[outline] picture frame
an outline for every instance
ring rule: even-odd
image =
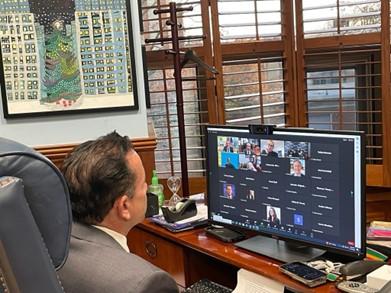
[[[138,110],[137,86],[130,1],[124,0],[5,0],[0,2],[0,75],[0,79],[4,118],[14,118],[68,114],[91,113],[110,111]]]

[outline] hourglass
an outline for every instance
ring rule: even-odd
[[[167,179],[167,185],[173,194],[170,199],[169,202],[169,206],[171,207],[175,207],[177,203],[181,201],[183,199],[177,193],[179,190],[181,186],[181,178],[178,176],[172,176]]]

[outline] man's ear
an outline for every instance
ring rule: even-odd
[[[115,206],[117,211],[117,215],[122,219],[128,221],[131,217],[131,211],[130,206],[131,208],[130,199],[127,195],[123,195],[116,199],[114,206]]]

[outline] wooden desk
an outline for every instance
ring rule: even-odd
[[[178,233],[172,233],[147,220],[130,231],[128,238],[128,244],[131,251],[140,256],[171,274],[180,286],[186,287],[203,278],[207,278],[234,289],[237,282],[237,272],[240,267],[278,281],[294,292],[339,292],[332,283],[312,289],[307,287],[292,279],[280,272],[278,268],[279,262],[263,256],[238,248],[231,244],[227,244],[206,235],[202,228]]]

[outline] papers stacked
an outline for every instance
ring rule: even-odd
[[[373,221],[368,229],[367,234],[367,239],[376,240],[391,240],[391,222],[379,221]]]
[[[374,260],[380,260],[385,261],[391,254],[391,222],[379,221],[372,221],[367,231],[367,258]]]

